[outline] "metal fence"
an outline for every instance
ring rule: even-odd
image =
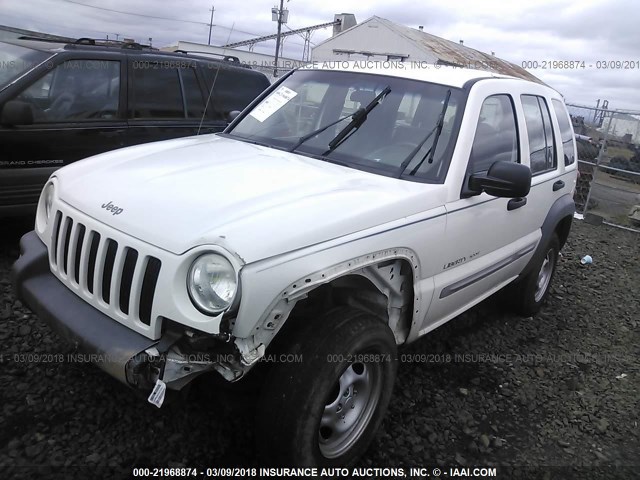
[[[580,175],[574,198],[578,212],[584,215],[585,220],[595,223],[601,222],[640,232],[640,112],[616,110],[567,104],[577,138]]]

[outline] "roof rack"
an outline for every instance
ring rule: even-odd
[[[109,46],[120,46],[124,49],[133,49],[137,50],[146,49],[155,49],[149,45],[145,45],[135,42],[127,41],[123,41],[108,39],[97,39],[86,37],[80,37],[72,43],[76,45]]]
[[[190,54],[192,53],[204,55],[208,55],[222,57],[224,61],[227,61],[237,63],[241,63],[239,58],[235,56],[216,53],[203,51],[189,50],[178,49],[173,52],[178,53]]]

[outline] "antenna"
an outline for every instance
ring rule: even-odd
[[[205,118],[212,94],[213,90],[215,86],[220,69],[222,65],[218,65],[207,99],[203,113],[196,135],[199,135]],[[228,35],[227,43],[228,43],[233,31],[235,26],[235,22],[234,22],[229,32],[229,37]],[[227,49],[225,48],[223,52]]]

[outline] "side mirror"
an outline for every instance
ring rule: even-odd
[[[232,122],[238,117],[241,112],[242,111],[237,110],[233,110],[227,114],[227,119],[228,123],[231,123]]]
[[[30,125],[34,123],[34,118],[32,106],[28,103],[16,100],[12,100],[5,103],[0,118],[0,123],[5,126],[26,125]]]
[[[469,189],[475,193],[485,192],[492,196],[509,198],[524,197],[529,193],[531,185],[531,171],[528,166],[517,163],[502,161],[495,161],[491,166],[486,174],[472,174],[469,179],[468,185]]]

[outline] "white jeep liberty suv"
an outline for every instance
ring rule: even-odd
[[[203,372],[216,372],[230,382],[240,380],[256,365],[263,376],[257,419],[257,446],[268,461],[284,465],[348,465],[362,454],[377,430],[391,397],[397,366],[397,345],[412,342],[506,286],[517,310],[528,317],[538,311],[548,294],[559,251],[568,237],[574,210],[572,194],[576,179],[576,149],[570,119],[560,93],[541,84],[482,71],[447,67],[427,69],[404,64],[375,68],[343,62],[339,65],[316,65],[290,72],[261,95],[222,133],[146,144],[95,156],[55,172],[41,194],[34,232],[25,235],[13,271],[17,294],[33,311],[84,352],[92,353],[103,370],[134,388],[146,391],[150,401],[160,407],[166,390],[178,391]]]

